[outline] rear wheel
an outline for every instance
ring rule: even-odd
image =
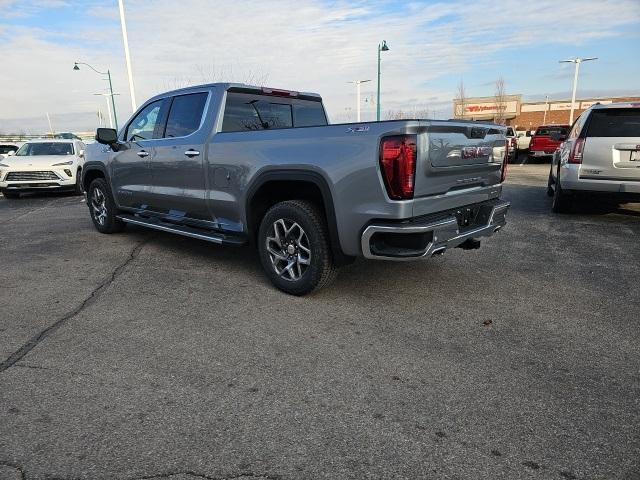
[[[87,200],[93,222],[95,227],[99,232],[108,234],[122,231],[126,224],[116,217],[117,211],[114,200],[108,185],[103,178],[97,178],[90,184],[87,196]]]
[[[558,213],[567,213],[571,212],[572,208],[573,201],[572,196],[564,191],[561,186],[559,171],[558,173],[555,182],[553,197],[553,201],[552,208],[553,212]]]
[[[553,163],[550,168],[548,180],[547,192],[547,196],[552,197],[554,196],[554,188],[551,186],[554,185],[554,181],[552,175],[552,173]]]
[[[337,268],[334,263],[329,243],[329,236],[324,217],[313,203],[301,200],[292,200],[279,203],[270,208],[262,219],[258,235],[258,247],[262,265],[271,282],[280,290],[293,295],[304,295],[329,284],[337,275]]]

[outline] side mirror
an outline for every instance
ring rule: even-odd
[[[83,149],[82,148],[79,152],[78,156],[81,158],[84,158],[85,150]]]
[[[14,150],[12,150],[8,152],[7,155],[7,156],[11,156],[15,154],[17,152]]]
[[[107,128],[98,128],[96,132],[95,140],[99,143],[111,146],[115,145],[117,142],[117,132],[115,129]]]

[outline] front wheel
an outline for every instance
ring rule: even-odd
[[[7,191],[6,190],[1,193],[8,199],[17,199],[20,197],[20,193],[19,192],[15,192]]]
[[[329,236],[324,217],[313,203],[301,200],[292,200],[278,203],[269,209],[261,221],[258,236],[258,245],[261,262],[266,274],[274,285],[281,290],[292,295],[304,295],[329,284],[335,277],[337,273],[329,243]]]
[[[74,194],[77,195],[82,195],[83,193],[82,180],[81,170],[79,168],[76,173],[76,182],[74,188]]]
[[[87,194],[87,200],[90,211],[91,217],[95,227],[99,232],[108,234],[122,231],[126,224],[116,217],[117,211],[115,203],[108,185],[104,178],[96,178],[90,185]]]

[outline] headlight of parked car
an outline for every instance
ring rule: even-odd
[[[73,164],[73,160],[69,160],[71,161],[62,162],[53,164],[52,166],[58,166],[71,165]]]

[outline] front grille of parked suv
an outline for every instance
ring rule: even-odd
[[[29,171],[25,172],[11,172],[7,174],[6,181],[31,181],[54,180],[59,180],[59,178],[54,172],[50,171]]]

